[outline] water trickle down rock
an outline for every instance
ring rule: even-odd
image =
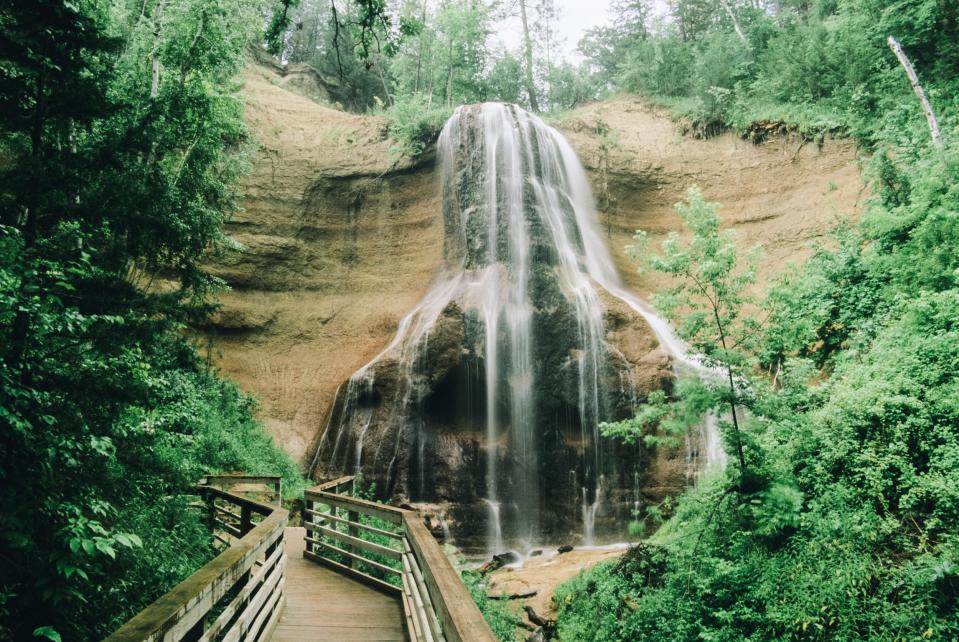
[[[577,156],[560,134],[517,106],[490,103],[459,107],[443,129],[438,145],[442,169],[445,264],[428,294],[401,322],[392,343],[344,383],[322,431],[311,471],[316,478],[357,472],[384,497],[421,502],[449,502],[453,517],[452,530],[458,542],[498,552],[506,546],[561,540],[578,531],[585,539],[619,537],[639,499],[635,475],[649,476],[651,454],[636,446],[619,445],[599,436],[598,422],[628,417],[651,390],[671,385],[668,356],[688,366],[693,363],[666,324],[623,287],[597,230],[593,198]]]

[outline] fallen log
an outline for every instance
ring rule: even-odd
[[[528,605],[523,608],[530,622],[539,627],[537,631],[527,639],[545,642],[556,638],[556,621],[554,620],[542,617],[536,613],[534,609]]]
[[[531,589],[512,593],[488,594],[488,599],[511,600],[527,599],[538,595],[538,589]]]

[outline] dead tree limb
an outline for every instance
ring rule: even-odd
[[[916,71],[897,40],[891,35],[886,39],[889,45],[907,74],[913,89],[920,102],[928,123],[934,145],[941,148],[942,144],[941,134],[937,120],[928,98],[919,81]]]
[[[747,42],[747,39],[732,9],[727,0],[720,0],[722,6],[733,23],[734,28],[738,36],[743,42]]]
[[[530,605],[525,605],[524,609],[530,622],[540,628],[538,632],[543,642],[555,639],[556,635],[556,621],[538,615]],[[534,636],[529,639],[536,639]]]
[[[158,0],[154,10],[153,40],[151,51],[151,83],[150,98],[153,99],[158,96],[160,77],[160,45],[162,25],[162,14],[166,0]]]

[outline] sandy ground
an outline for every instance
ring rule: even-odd
[[[519,568],[503,567],[493,572],[489,577],[488,592],[489,596],[516,595],[536,591],[535,595],[528,598],[510,600],[521,611],[523,606],[529,606],[541,617],[555,619],[556,613],[552,599],[556,587],[574,577],[583,571],[601,562],[618,557],[626,550],[622,547],[578,548],[560,555],[554,551],[544,551],[543,556],[529,557]]]

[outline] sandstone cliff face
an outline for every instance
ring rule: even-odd
[[[567,540],[570,531],[581,530],[585,539],[618,537],[640,495],[655,452],[599,438],[598,422],[629,417],[650,393],[672,384],[670,369],[642,316],[630,312],[629,303],[603,294],[601,285],[616,282],[610,256],[596,229],[592,198],[583,172],[564,139],[535,116],[515,106],[491,104],[459,107],[440,136],[438,156],[442,168],[445,257],[443,273],[387,350],[346,384],[331,422],[324,428],[315,462],[317,479],[359,472],[377,487],[378,495],[400,501],[447,503],[453,507],[448,525],[461,546],[468,536],[501,549],[505,542]]]
[[[387,344],[399,320],[424,293],[440,261],[442,244],[438,191],[430,157],[413,166],[392,167],[391,143],[386,137],[383,119],[353,115],[327,108],[282,87],[282,79],[267,67],[253,66],[243,75],[246,116],[256,144],[251,171],[241,186],[241,210],[234,215],[225,232],[243,247],[210,260],[209,270],[229,283],[233,291],[221,295],[222,310],[212,320],[208,333],[213,358],[224,373],[260,399],[261,415],[272,435],[295,457],[303,461],[323,422],[339,385]]]
[[[438,178],[432,157],[394,168],[384,120],[331,110],[288,90],[274,69],[252,65],[243,78],[247,118],[256,143],[251,172],[241,188],[241,207],[226,229],[242,248],[211,259],[210,270],[230,283],[232,291],[221,295],[222,310],[211,321],[208,335],[214,360],[223,372],[260,399],[260,415],[278,442],[307,466],[341,383],[387,345],[400,319],[424,295],[442,261],[443,227]],[[723,202],[723,220],[733,226],[743,247],[760,242],[766,247],[765,279],[789,261],[806,257],[808,241],[821,237],[838,213],[855,213],[861,186],[852,143],[828,140],[823,147],[780,138],[757,146],[727,134],[704,142],[682,136],[674,123],[634,98],[621,97],[576,111],[558,124],[583,159],[603,208],[599,219],[626,283],[645,295],[659,285],[652,276],[639,276],[622,251],[635,229],[647,229],[655,238],[679,227],[672,207],[690,184],[700,185],[708,199]],[[650,361],[641,389],[658,384],[664,364],[652,348],[650,333],[638,331],[626,312],[611,305],[607,313],[610,340],[630,358]],[[686,483],[681,457],[663,457],[656,463],[653,482],[665,495]],[[596,132],[598,124],[610,131],[615,144],[604,153]]]
[[[679,229],[681,222],[673,207],[691,186],[698,185],[708,201],[721,203],[720,215],[724,226],[735,231],[737,243],[742,250],[761,244],[764,256],[758,277],[760,288],[792,262],[800,263],[809,256],[812,243],[822,240],[840,216],[857,218],[865,194],[854,142],[843,139],[826,139],[821,146],[793,136],[776,136],[756,145],[729,132],[703,141],[683,134],[679,125],[659,110],[632,96],[620,96],[576,110],[555,125],[570,141],[589,172],[600,209],[599,219],[624,281],[644,297],[663,285],[662,278],[650,273],[640,275],[623,250],[638,228],[648,232],[655,248],[668,233]]]

